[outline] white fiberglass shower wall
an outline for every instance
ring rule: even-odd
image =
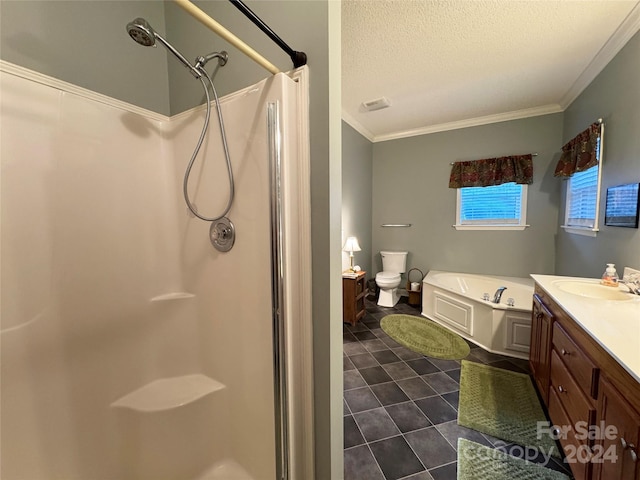
[[[307,269],[290,269],[308,256],[305,148],[295,128],[301,123],[300,84],[282,73],[221,100],[236,185],[235,202],[229,214],[238,234],[232,251],[218,252],[209,243],[209,225],[189,215],[182,198],[182,176],[202,126],[204,108],[198,108],[169,119],[4,63],[0,70],[2,190],[1,419],[1,479],[272,479],[284,468],[292,478],[308,478],[311,471],[309,273]],[[269,103],[280,111],[279,153],[285,161],[282,174],[284,278],[284,332],[288,407],[279,410],[275,396],[271,223],[272,195],[267,117]],[[190,196],[203,215],[214,216],[225,206],[228,186],[219,132],[213,109],[211,129],[190,179]],[[283,467],[279,462],[279,442],[283,436],[293,445]],[[284,433],[279,436],[278,410],[283,412]]]

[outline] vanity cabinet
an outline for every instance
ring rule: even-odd
[[[550,419],[556,430],[573,474],[576,480],[640,480],[639,454],[640,434],[640,383],[625,370],[613,357],[572,318],[540,287],[536,284],[533,303],[530,365],[535,384],[548,409]]]
[[[640,453],[640,416],[631,404],[606,380],[601,382],[601,393],[598,408],[598,420],[597,425],[606,425],[609,429],[600,436],[595,451],[601,452],[602,460],[596,464],[597,478],[603,480],[615,479],[634,480],[640,478],[640,461],[638,457]]]
[[[365,271],[359,271],[355,276],[355,278],[351,277],[343,276],[343,322],[355,325],[365,314],[365,297],[367,293],[365,285]]]
[[[549,374],[551,341],[551,330],[553,323],[553,316],[544,304],[538,295],[534,295],[531,328],[530,355],[529,363],[531,371],[536,382],[538,390],[544,402],[548,407]]]

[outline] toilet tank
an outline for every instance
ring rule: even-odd
[[[406,269],[406,261],[408,252],[381,251],[382,264],[384,272],[401,273],[405,273]]]

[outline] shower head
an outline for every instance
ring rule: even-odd
[[[155,46],[157,40],[172,53],[191,73],[196,78],[202,78],[202,73],[187,61],[185,57],[160,35],[154,31],[154,30],[146,20],[142,18],[138,18],[127,24],[126,29],[132,39],[141,45],[146,46]]]
[[[155,46],[155,36],[157,35],[153,29],[145,19],[141,18],[136,18],[135,20],[127,24],[126,28],[128,33],[134,41],[144,46]]]

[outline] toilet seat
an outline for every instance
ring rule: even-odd
[[[382,288],[389,286],[390,287],[396,287],[400,284],[401,276],[399,273],[387,272],[380,272],[376,274],[375,280],[378,286]]]

